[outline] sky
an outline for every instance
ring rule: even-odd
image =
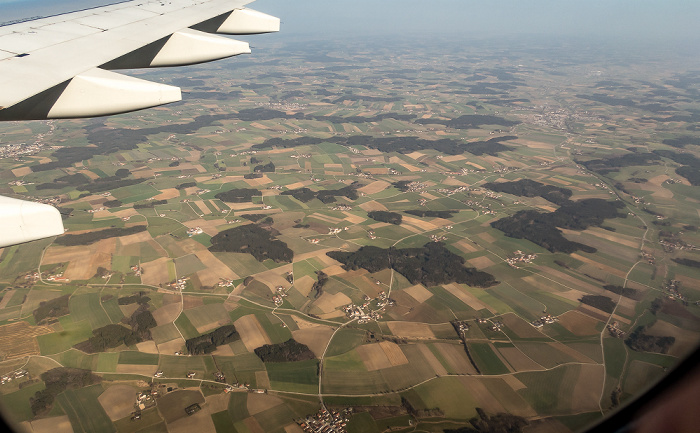
[[[286,35],[322,38],[333,37],[350,37],[359,35],[420,36],[439,34],[486,37],[501,35],[548,35],[552,37],[571,36],[593,37],[612,40],[700,40],[700,1],[696,0],[415,0],[257,0],[251,7],[281,17]],[[36,8],[24,16],[55,13],[61,9],[78,9],[100,4],[113,3],[117,0],[0,0],[0,22],[17,18],[29,4]]]

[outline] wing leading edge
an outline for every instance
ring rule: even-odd
[[[244,7],[253,0],[170,0],[169,2],[133,1],[0,27],[0,120],[20,120],[87,117],[115,114],[147,108],[181,100],[179,88],[127,77],[110,70],[189,65],[250,53],[248,43],[225,38],[217,35],[248,35],[280,31],[280,19]]]
[[[226,38],[218,35],[249,35],[280,31],[280,19],[244,7],[255,0],[194,0],[142,1],[137,0],[25,22],[0,26],[0,120],[24,120],[91,117],[122,113],[148,108],[181,100],[181,92],[179,88],[123,75],[113,70],[187,65],[206,62],[251,52],[248,43]],[[65,233],[60,213],[52,206],[0,196],[0,248]]]

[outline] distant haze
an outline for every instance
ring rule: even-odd
[[[345,37],[368,35],[418,36],[439,33],[489,37],[499,35],[509,36],[522,35],[577,36],[614,40],[666,41],[674,43],[700,40],[700,1],[694,0],[426,0],[258,0],[250,6],[282,18],[285,33],[292,36]],[[0,22],[29,16],[55,14],[60,12],[119,2],[118,0],[69,0],[59,1],[37,0],[0,0]]]

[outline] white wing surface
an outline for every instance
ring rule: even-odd
[[[206,62],[250,52],[249,44],[216,35],[221,34],[246,35],[278,31],[281,24],[278,18],[245,8],[253,0],[182,0],[140,1],[136,0],[0,27],[0,120],[18,120],[87,117],[121,113],[177,101],[181,99],[179,88],[128,77],[110,70],[131,68],[177,66]]]
[[[22,120],[89,117],[123,113],[182,100],[179,88],[127,76],[113,71],[123,69],[189,65],[250,53],[249,44],[217,35],[247,35],[280,31],[280,19],[246,8],[254,0],[168,0],[156,1],[136,0],[24,22],[0,26],[0,120]],[[52,206],[0,197],[0,247],[62,234],[64,230],[60,213]]]

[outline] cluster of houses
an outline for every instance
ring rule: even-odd
[[[681,286],[681,281],[675,280],[668,280],[663,284],[663,289],[669,293],[669,299],[673,300],[678,299],[682,301],[686,301],[686,298],[679,290]]]
[[[313,239],[309,239],[308,241],[313,244],[318,244],[320,241],[320,239],[316,238],[311,238]]]
[[[365,295],[363,297],[364,301],[361,305],[350,304],[343,307],[343,310],[349,319],[358,319],[358,324],[362,324],[367,323],[373,320],[377,321],[382,318],[382,314],[388,306],[392,306],[395,305],[395,301],[387,296],[386,292],[381,291],[376,299],[372,299]],[[377,308],[376,310],[371,310],[370,305],[373,301],[376,302]]]
[[[489,215],[494,214],[496,213],[492,210],[491,210],[488,204],[482,204],[481,202],[477,202],[472,200],[467,200],[463,202],[473,210],[474,210],[480,209],[484,214],[488,214]]]
[[[349,230],[349,226],[342,228],[329,228],[329,235],[335,235],[342,232],[342,231],[346,231]]]
[[[62,271],[61,273],[53,274],[47,276],[46,279],[48,281],[65,283],[70,282],[70,279],[64,277]]]
[[[371,230],[367,232],[368,234],[369,239],[373,240],[376,239],[376,236],[374,231]]]
[[[298,159],[307,159],[311,158],[312,155],[310,154],[295,154],[291,155],[291,158]]]
[[[339,211],[348,211],[352,210],[352,206],[351,206],[344,204],[340,204],[333,207],[332,210]]]
[[[672,252],[676,250],[695,250],[699,248],[687,243],[679,238],[674,236],[675,237],[667,237],[659,239],[659,244],[663,246],[665,252]]]
[[[452,322],[452,323],[460,338],[464,340],[466,337],[466,333],[470,330],[470,326],[467,321],[463,320],[459,321],[456,321]]]
[[[517,268],[516,263],[530,263],[537,258],[537,254],[526,254],[519,250],[514,252],[514,256],[507,259],[507,263],[512,267]]]
[[[182,291],[185,289],[188,278],[179,278],[174,282],[169,284],[169,286],[173,289],[178,291]]]
[[[345,409],[342,413],[334,410],[329,411],[323,408],[314,415],[310,415],[303,419],[297,420],[297,424],[307,433],[345,433],[351,409]]]
[[[519,168],[518,167],[506,166],[499,166],[493,168],[493,173],[500,173],[502,174],[510,172],[519,170]]]
[[[405,188],[407,192],[416,192],[427,188],[428,187],[427,183],[416,181],[406,184]]]
[[[250,384],[246,383],[241,384],[237,382],[233,383],[235,384],[228,384],[224,390],[224,393],[228,393],[232,392],[236,390],[241,390],[246,389],[244,390],[249,390]]]
[[[542,316],[538,320],[534,320],[534,321],[530,323],[536,328],[540,328],[544,326],[546,324],[550,324],[554,323],[559,320],[558,317],[551,316],[550,314],[547,314]]]
[[[613,322],[607,325],[606,328],[612,337],[616,338],[623,338],[625,334],[625,332],[620,329],[617,321],[613,321]]]
[[[276,294],[272,296],[274,297],[272,299],[274,303],[277,307],[281,306],[284,300],[283,298],[284,298],[288,296],[285,288],[281,286],[276,287]]]
[[[132,414],[132,419],[140,419],[140,411],[147,409],[156,405],[155,398],[156,395],[153,394],[153,390],[149,392],[143,391],[136,393],[136,401],[134,406],[137,411]]]
[[[13,186],[22,186],[31,185],[34,183],[27,182],[23,180],[15,180],[10,182],[9,181],[8,185]]]
[[[469,189],[469,188],[465,186],[461,186],[453,189],[441,188],[436,190],[436,192],[449,196],[462,192],[470,190]]]
[[[0,159],[9,158],[20,158],[24,156],[30,156],[38,153],[43,149],[43,144],[36,142],[32,144],[23,143],[0,146]]]
[[[434,242],[438,242],[447,240],[447,237],[443,235],[430,234],[430,239]]]
[[[107,209],[103,206],[93,209],[88,209],[87,212],[93,214],[102,211],[103,211]]]
[[[217,286],[222,287],[231,287],[235,285],[234,281],[230,279],[220,279],[222,280],[217,283]]]
[[[201,227],[197,226],[198,227],[190,228],[187,231],[188,236],[191,237],[195,235],[201,234],[203,233],[203,229]]]
[[[5,384],[17,379],[19,379],[28,376],[28,371],[23,369],[21,369],[10,373],[3,375],[0,380],[0,384],[4,385]]]
[[[141,276],[141,275],[143,272],[142,268],[138,265],[135,265],[130,267],[131,271],[133,271],[136,277],[137,276]]]
[[[654,265],[655,263],[655,258],[652,254],[648,252],[643,250],[641,253],[642,257],[646,260],[647,260],[648,264]]]

